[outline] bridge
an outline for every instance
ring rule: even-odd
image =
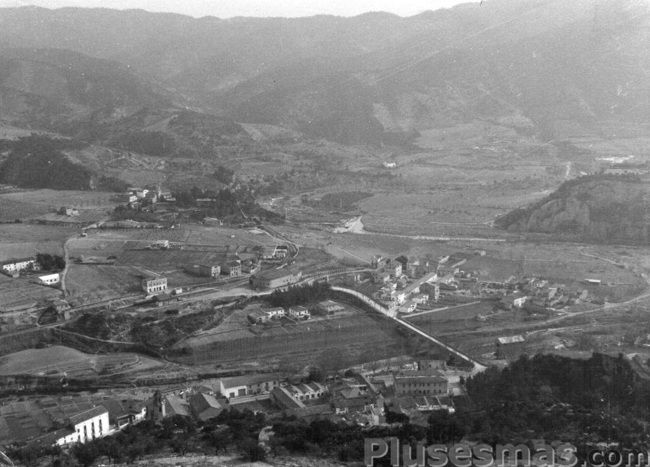
[[[473,365],[472,374],[480,373],[486,369],[487,367],[466,354],[452,347],[427,333],[410,323],[398,318],[395,310],[388,309],[381,304],[364,294],[355,290],[338,286],[331,286],[331,290],[350,295],[358,299],[367,305],[372,309],[378,312],[392,320],[401,326],[406,328],[438,346],[444,349],[448,352]]]

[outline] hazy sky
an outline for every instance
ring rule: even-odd
[[[0,0],[0,7],[8,7],[34,5],[50,8],[57,8],[67,6],[90,7],[100,7],[120,9],[137,8],[152,11],[169,11],[198,17],[211,15],[223,18],[237,16],[284,16],[289,17],[328,14],[351,16],[370,11],[387,11],[403,16],[410,16],[425,11],[448,7],[472,0],[313,0]]]

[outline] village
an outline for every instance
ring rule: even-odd
[[[193,418],[200,423],[216,418],[226,409],[259,412],[271,417],[291,415],[308,420],[327,418],[336,422],[344,422],[367,427],[386,425],[386,410],[401,415],[412,423],[426,426],[428,414],[434,411],[454,412],[454,396],[463,396],[463,380],[470,374],[467,368],[447,366],[444,360],[414,360],[404,357],[366,363],[327,376],[311,372],[288,377],[275,373],[256,374],[204,380],[192,385],[175,385],[154,389],[150,388],[101,390],[94,393],[40,397],[25,396],[5,402],[1,408],[0,441],[3,445],[15,444],[68,446],[111,435],[132,425],[149,419],[159,424],[164,418],[179,416]]]
[[[492,252],[470,246],[440,255],[434,250],[428,253],[390,255],[376,251],[366,261],[344,262],[298,243],[269,223],[250,219],[237,226],[224,225],[218,217],[187,218],[188,210],[178,209],[172,194],[153,187],[142,189],[135,188],[120,196],[117,216],[85,222],[82,208],[64,206],[37,223],[52,228],[73,223],[64,251],[33,251],[32,255],[2,261],[3,284],[20,284],[21,290],[37,291],[33,298],[3,298],[2,332],[8,339],[20,333],[60,328],[59,336],[80,337],[74,324],[89,312],[96,316],[126,316],[152,325],[176,317],[209,316],[210,326],[201,325],[173,345],[179,366],[143,375],[136,388],[115,387],[65,394],[65,386],[45,398],[28,393],[8,399],[0,409],[0,444],[69,447],[113,434],[147,420],[158,423],[175,415],[206,423],[230,408],[277,417],[291,415],[305,420],[326,419],[365,427],[388,426],[394,417],[426,427],[430,413],[453,413],[465,394],[464,382],[490,365],[503,366],[530,351],[526,327],[607,304],[607,291],[616,285],[596,274],[565,281],[523,272],[515,262],[506,262],[497,276],[491,276]],[[435,337],[449,323],[429,320],[440,315],[464,315],[478,329],[517,319],[524,330],[490,334],[488,347],[468,355]],[[287,306],[275,306],[267,300],[273,293],[326,283],[332,295]],[[339,368],[323,368],[312,363],[319,352],[321,360],[336,347],[355,356]],[[24,376],[29,380],[61,378],[63,386],[74,368],[63,363]],[[396,355],[399,340],[410,343],[415,352]],[[359,339],[361,328],[369,343],[361,342],[352,354],[350,343]],[[292,371],[280,371],[277,360],[293,361]],[[20,374],[8,372],[3,375],[17,388]],[[207,368],[227,376],[196,376]],[[366,356],[381,349],[388,353],[377,360]],[[190,377],[180,367],[200,366]],[[375,331],[368,328],[370,322],[386,319]],[[84,299],[87,284],[99,289]],[[122,342],[110,336],[100,343]],[[93,372],[79,372],[82,380]],[[212,203],[198,198],[197,205]],[[387,335],[396,341],[388,347]],[[119,362],[126,370],[132,364]],[[153,353],[166,350],[154,346]]]

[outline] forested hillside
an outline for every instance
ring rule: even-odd
[[[650,183],[634,175],[593,175],[579,178],[565,182],[555,192],[533,205],[510,212],[496,221],[498,227],[514,232],[535,232],[552,234],[590,241],[617,242],[646,244],[650,242],[650,206],[648,202],[650,198]]]

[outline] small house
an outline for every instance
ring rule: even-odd
[[[60,281],[60,274],[58,273],[54,273],[52,274],[51,274],[40,276],[38,278],[41,284],[49,286],[55,285],[59,283]]]
[[[295,319],[309,319],[310,317],[310,313],[306,307],[302,306],[294,306],[296,307],[291,307],[289,310],[289,316]]]

